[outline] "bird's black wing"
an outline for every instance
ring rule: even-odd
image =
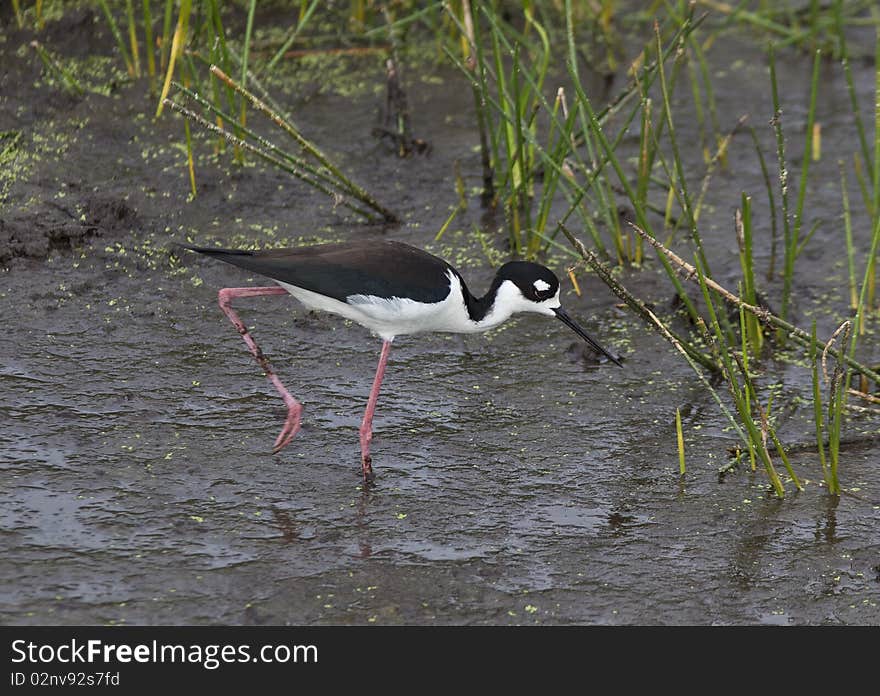
[[[259,251],[236,250],[184,245],[180,246],[224,261],[275,280],[343,301],[351,295],[369,295],[382,298],[403,297],[426,303],[440,302],[448,296],[450,286],[448,276],[449,271],[456,272],[445,261],[417,248],[395,241],[362,241],[336,244],[324,244],[308,247]]]

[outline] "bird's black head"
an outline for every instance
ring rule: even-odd
[[[543,303],[556,297],[559,287],[559,281],[553,272],[544,266],[535,263],[524,261],[513,261],[505,264],[498,270],[496,278],[499,284],[506,280],[510,281],[515,285],[526,300],[537,303]]]

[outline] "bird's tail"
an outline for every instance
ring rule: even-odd
[[[224,262],[267,277],[275,278],[272,266],[260,261],[260,252],[249,250],[220,248],[216,247],[204,247],[178,243],[177,247],[209,256]]]
[[[230,249],[215,247],[205,247],[179,243],[175,243],[174,246],[180,248],[223,259],[226,257],[243,256],[253,256],[254,252],[250,250]]]

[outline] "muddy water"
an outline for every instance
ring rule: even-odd
[[[174,240],[272,243],[387,236],[429,248],[460,265],[473,290],[486,288],[492,273],[469,229],[502,224],[484,216],[476,199],[441,244],[432,239],[456,199],[451,173],[457,159],[470,186],[480,182],[468,93],[454,74],[439,69],[410,85],[416,134],[432,142],[432,155],[400,161],[369,137],[382,91],[342,95],[327,85],[305,102],[287,94],[302,127],[407,220],[398,228],[356,226],[320,198],[270,168],[217,165],[205,143],[197,168],[199,196],[189,201],[179,144],[183,125],[171,116],[151,124],[143,85],[71,99],[38,82],[39,66],[14,52],[28,38],[7,28],[7,40],[0,47],[0,129],[23,128],[30,151],[42,153],[12,185],[2,214],[7,251],[29,230],[38,240],[27,250],[8,251],[0,280],[0,620],[11,624],[328,623],[878,623],[880,613],[880,485],[875,419],[853,419],[847,432],[859,441],[845,449],[842,466],[846,494],[837,502],[825,495],[816,454],[806,450],[792,456],[806,491],[774,500],[763,473],[742,468],[718,477],[735,437],[690,370],[656,337],[614,306],[614,298],[591,277],[583,277],[584,298],[567,290],[564,303],[603,344],[625,355],[625,369],[589,363],[566,328],[538,317],[523,318],[485,336],[406,336],[395,342],[374,428],[375,487],[364,492],[360,486],[357,429],[380,346],[366,331],[334,317],[306,313],[290,299],[271,297],[239,303],[240,311],[289,388],[305,405],[303,430],[281,455],[269,454],[284,417],[284,407],[215,303],[217,288],[261,282],[231,268],[197,258],[174,259],[167,249]],[[828,65],[820,111],[824,151],[810,199],[811,214],[828,219],[804,256],[797,317],[829,333],[845,310],[844,270],[822,251],[839,243],[836,159],[856,149],[841,73]],[[732,35],[730,53],[712,52],[720,112],[727,127],[746,109],[770,148],[768,91],[758,45]],[[738,271],[730,220],[741,190],[762,191],[750,143],[742,137],[711,190],[704,222],[717,277],[734,285]],[[810,387],[804,369],[780,363],[765,367],[781,384],[788,441],[809,441],[808,407],[794,398]],[[800,143],[810,60],[793,55],[780,66],[794,142]],[[652,270],[623,274],[632,289],[666,307],[666,284]],[[689,472],[679,478],[673,421],[676,406],[684,413]],[[349,65],[367,85],[382,85],[379,59]],[[871,71],[859,68],[861,103],[870,104]],[[29,140],[58,131],[65,140],[50,147]]]

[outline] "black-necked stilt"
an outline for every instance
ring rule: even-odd
[[[361,324],[383,339],[382,351],[360,429],[363,475],[366,482],[373,478],[369,448],[372,437],[372,420],[392,341],[398,335],[429,331],[468,333],[494,328],[517,312],[531,312],[557,317],[609,360],[620,365],[617,359],[592,339],[561,307],[559,280],[547,267],[526,261],[512,261],[500,267],[488,292],[481,299],[471,295],[461,275],[446,261],[409,245],[394,241],[358,241],[290,249],[257,251],[181,246],[271,278],[278,286],[220,289],[218,296],[220,307],[237,329],[271,382],[282,396],[288,408],[287,420],[272,449],[275,454],[290,442],[300,427],[302,407],[284,386],[230,304],[236,298],[290,293],[308,308],[331,312]]]

